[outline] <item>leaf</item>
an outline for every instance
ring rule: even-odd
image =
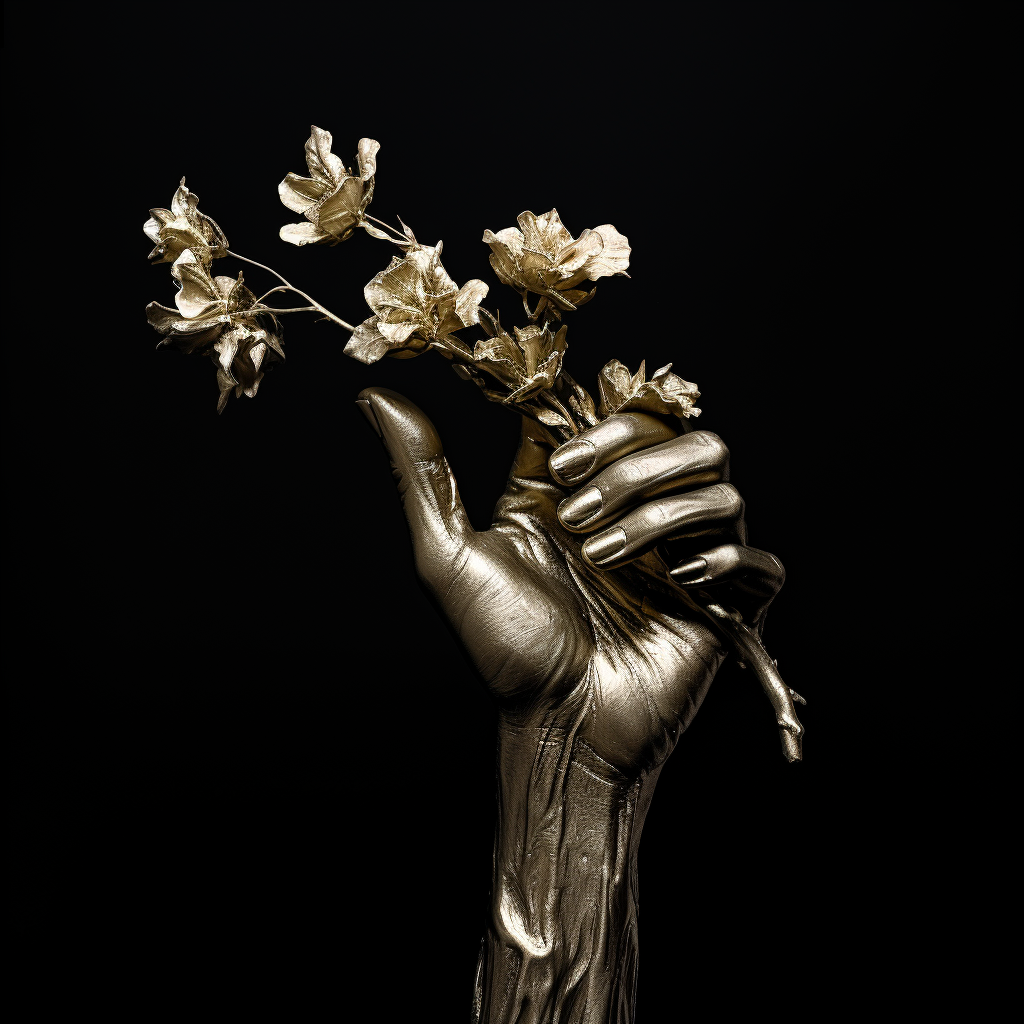
[[[566,372],[561,373],[562,389],[568,389],[568,395],[566,403],[571,411],[576,414],[578,421],[588,427],[597,425],[600,421],[596,412],[593,400],[588,391],[576,382]]]
[[[361,221],[358,226],[362,227],[371,237],[387,241],[393,241],[392,237],[384,231],[365,221]]]
[[[535,414],[535,418],[544,425],[551,426],[560,426],[569,427],[570,425],[561,415],[551,410],[541,409]]]
[[[403,222],[399,216],[398,221],[402,229],[403,233],[409,241],[415,245],[418,244],[415,236],[411,228]]]

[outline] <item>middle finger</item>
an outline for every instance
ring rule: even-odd
[[[620,459],[599,473],[587,484],[560,504],[557,513],[562,525],[574,532],[588,532],[604,525],[624,511],[659,495],[707,486],[728,480],[728,449],[717,435],[707,431],[695,431]]]

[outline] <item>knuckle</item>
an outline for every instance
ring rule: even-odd
[[[728,518],[737,519],[743,516],[745,504],[738,490],[732,484],[726,483],[715,484],[716,495],[723,515]]]
[[[724,465],[728,464],[730,454],[728,448],[722,439],[716,434],[710,431],[698,430],[684,436],[698,440],[708,451],[713,464]]]

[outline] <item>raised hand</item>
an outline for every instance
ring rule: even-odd
[[[571,696],[573,707],[586,696],[591,708],[584,734],[603,758],[629,773],[660,764],[695,713],[722,658],[721,642],[667,580],[667,555],[680,585],[712,587],[757,627],[785,574],[772,555],[746,547],[742,499],[728,480],[728,452],[718,436],[698,430],[681,436],[659,419],[639,412],[614,416],[552,452],[551,440],[537,423],[524,419],[522,442],[490,530],[478,532],[468,522],[436,431],[420,410],[393,392],[371,389],[360,395],[360,404],[381,435],[390,456],[410,526],[418,572],[509,720],[554,715]]]
[[[744,546],[743,502],[728,480],[728,453],[716,435],[698,431],[681,436],[656,417],[634,413],[611,417],[557,449],[539,425],[524,418],[521,445],[490,529],[476,532],[468,521],[437,433],[421,410],[392,392],[370,388],[358,400],[388,452],[410,527],[418,573],[498,703],[498,819],[490,913],[477,967],[473,1020],[482,1024],[627,1024],[632,1020],[636,967],[636,857],[642,825],[661,766],[697,710],[725,653],[717,635],[668,575],[667,555],[683,583],[722,592],[756,626],[782,581],[782,568],[772,556]]]

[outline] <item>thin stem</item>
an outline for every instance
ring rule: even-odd
[[[306,299],[318,310],[330,319],[351,332],[355,331],[355,327],[341,319],[321,305],[314,299],[306,293],[292,285],[279,273],[267,266],[226,249],[228,255],[266,270],[283,282],[287,289],[292,291]]]
[[[400,239],[402,244],[410,244],[410,240],[402,233],[385,222],[367,213],[364,213],[364,218],[373,222],[390,231]]]
[[[283,286],[278,286],[271,289],[265,293],[255,300],[256,304],[260,303],[263,299],[272,294],[276,292],[289,290]]]
[[[308,311],[312,311],[323,312],[314,306],[304,307],[298,307],[285,309],[266,306],[243,311],[239,315],[243,315],[247,313],[254,313],[270,312],[276,314],[290,313]]]

